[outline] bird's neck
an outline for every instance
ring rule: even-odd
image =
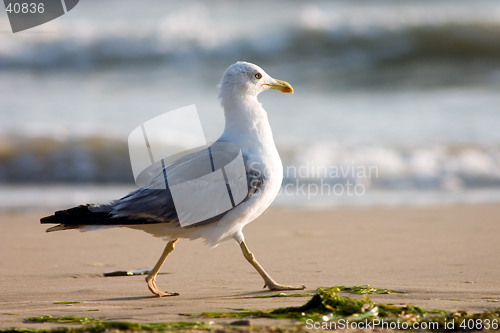
[[[250,96],[233,96],[230,100],[222,101],[225,115],[225,128],[221,139],[230,139],[241,146],[248,144],[254,145],[264,142],[272,143],[274,148],[274,142],[266,111],[262,107],[255,96]]]

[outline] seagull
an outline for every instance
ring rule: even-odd
[[[289,286],[279,284],[273,280],[257,261],[246,245],[242,230],[244,226],[256,219],[268,208],[278,194],[283,178],[283,169],[281,160],[274,142],[271,129],[266,112],[256,97],[265,90],[276,90],[286,93],[293,93],[293,88],[288,82],[272,78],[260,67],[251,63],[239,61],[229,67],[224,73],[219,86],[220,91],[219,98],[225,117],[225,127],[222,135],[214,144],[222,143],[235,144],[241,149],[248,185],[248,192],[244,200],[230,209],[207,221],[186,226],[181,226],[170,189],[156,189],[146,185],[111,203],[100,205],[89,204],[55,212],[55,214],[41,219],[41,223],[58,224],[46,230],[49,232],[70,229],[85,231],[114,227],[125,227],[144,231],[167,242],[165,249],[153,269],[148,273],[146,280],[149,290],[157,296],[175,296],[179,293],[161,292],[156,285],[156,277],[169,254],[174,250],[176,242],[181,238],[193,240],[202,238],[209,247],[214,247],[222,242],[233,239],[238,243],[247,261],[254,267],[264,280],[264,287],[273,290],[304,290],[305,286]],[[198,152],[181,158],[195,160]],[[209,196],[211,184],[207,184],[204,190]],[[158,172],[156,179],[162,178],[162,172]]]

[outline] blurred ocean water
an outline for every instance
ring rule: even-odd
[[[323,180],[332,184],[360,183],[370,191],[387,191],[408,197],[408,203],[420,202],[417,194],[430,190],[429,201],[441,202],[446,197],[468,201],[500,201],[500,3],[492,1],[231,1],[86,1],[63,17],[28,31],[12,34],[5,12],[0,13],[0,180],[3,190],[18,183],[28,187],[58,183],[133,184],[126,143],[128,135],[136,126],[160,114],[196,103],[208,141],[214,141],[222,132],[224,121],[217,99],[217,84],[224,70],[239,59],[257,63],[272,76],[289,82],[296,88],[293,96],[268,91],[259,98],[268,112],[276,142],[285,166],[308,171],[301,174],[285,173],[285,184],[311,184]],[[315,169],[326,168],[371,167],[377,167],[377,175],[368,179],[347,174],[315,175]],[[305,200],[306,205],[326,206],[344,201],[337,196]],[[352,202],[394,202],[382,195],[372,195],[373,201],[354,198]],[[279,203],[294,205],[300,195],[290,199],[280,195]],[[172,145],[183,145],[172,135]]]

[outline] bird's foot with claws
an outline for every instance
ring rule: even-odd
[[[264,286],[264,288],[268,287],[271,290],[275,291],[294,290],[302,290],[306,289],[306,286],[305,285],[297,286],[292,286],[282,285],[275,283],[266,283]]]
[[[156,286],[154,277],[147,276],[146,279],[146,281],[148,285],[149,290],[154,294],[159,297],[173,296],[177,296],[180,294],[176,293],[166,293],[159,290]]]

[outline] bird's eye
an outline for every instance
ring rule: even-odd
[[[258,73],[254,75],[256,79],[261,79],[262,78],[262,74],[260,73]]]

